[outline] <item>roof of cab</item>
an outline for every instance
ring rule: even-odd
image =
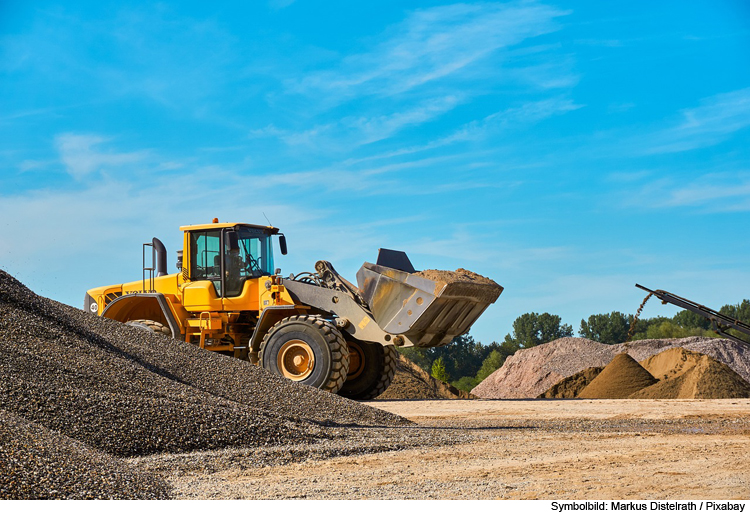
[[[265,226],[245,223],[233,222],[223,222],[221,223],[214,223],[190,225],[180,227],[181,231],[205,230],[226,228],[230,228],[238,226],[246,227],[268,231],[272,234],[275,234],[279,232],[279,228],[271,226]]]

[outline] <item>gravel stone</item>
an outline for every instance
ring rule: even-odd
[[[0,269],[0,412],[84,444],[93,452],[99,450],[120,457],[229,448],[254,448],[284,444],[311,443],[330,437],[331,426],[400,426],[411,423],[402,417],[278,377],[254,365],[163,336],[114,322],[38,296]],[[23,457],[22,445],[4,442],[3,447],[12,459],[14,448]],[[72,491],[64,497],[78,496]]]
[[[169,487],[164,480],[135,468],[120,460],[9,413],[0,409],[0,498],[11,500],[43,499],[169,499]]]
[[[391,384],[376,400],[407,400],[430,399],[470,399],[477,398],[464,391],[458,389],[447,383],[436,379],[407,358],[399,353],[395,376]]]

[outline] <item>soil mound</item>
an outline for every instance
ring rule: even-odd
[[[231,447],[252,447],[313,440],[327,436],[325,425],[365,425],[408,424],[403,418],[275,376],[252,364],[205,351],[194,346],[98,317],[35,295],[12,277],[0,271],[0,409],[25,420],[116,456],[129,456]]]
[[[494,281],[488,278],[465,269],[459,268],[455,272],[443,270],[427,270],[416,272],[413,275],[429,279],[435,283],[434,295],[447,295],[468,296],[473,298],[478,301],[489,303],[493,303],[503,291],[503,287],[498,284]]]
[[[587,367],[605,367],[616,354],[609,352],[608,346],[583,338],[562,338],[551,342],[530,348],[518,350],[515,354],[507,358],[502,366],[471,391],[480,398],[535,398],[562,380],[579,372]]]
[[[730,340],[700,337],[693,337],[678,339],[644,340],[628,343],[626,348],[625,344],[607,345],[581,338],[569,338],[561,339],[535,347],[520,350],[506,360],[502,367],[488,377],[471,392],[482,398],[534,398],[543,393],[560,381],[589,367],[604,367],[619,353],[626,351],[637,361],[641,361],[670,348],[682,347],[708,355],[728,366],[746,380],[750,382],[750,348]]]
[[[544,393],[537,397],[543,399],[558,398],[576,398],[581,391],[599,374],[605,369],[602,367],[590,367],[561,381],[554,385]]]
[[[726,365],[706,355],[679,348],[665,351],[640,363],[657,377],[661,378],[659,382],[635,392],[628,397],[635,399],[705,399],[746,398],[750,397],[750,384]]]
[[[688,370],[696,366],[705,355],[700,353],[688,350],[682,347],[676,347],[661,352],[642,361],[639,363],[646,369],[656,378],[660,380],[664,380],[676,377]]]
[[[111,456],[11,414],[0,410],[0,499],[10,500],[51,499],[169,499],[169,486],[162,480],[129,467],[124,463]]]
[[[432,269],[415,272],[414,275],[422,277],[433,281],[439,284],[458,283],[475,283],[491,285],[498,285],[495,281],[466,269],[460,268],[455,271],[439,270]]]
[[[410,360],[399,354],[396,373],[393,381],[387,390],[375,399],[386,400],[409,400],[432,399],[474,399],[475,397],[446,383],[434,378]]]
[[[658,382],[652,375],[629,355],[625,353],[620,353],[579,393],[578,398],[595,399],[615,399],[626,398],[633,393]]]

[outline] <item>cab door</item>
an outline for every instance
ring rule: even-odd
[[[189,236],[190,248],[189,260],[190,282],[186,283],[182,289],[183,299],[183,304],[186,310],[193,312],[208,311],[221,311],[223,307],[221,298],[223,286],[222,275],[222,242],[221,238],[222,230],[211,230],[191,232]]]

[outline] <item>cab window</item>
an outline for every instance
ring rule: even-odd
[[[243,284],[248,278],[265,276],[273,274],[273,261],[269,236],[262,231],[245,228],[241,228],[232,232],[228,232],[225,238],[225,247],[226,297],[240,296]]]
[[[191,266],[190,275],[193,280],[212,280],[217,292],[221,297],[221,233],[217,230],[212,231],[199,231],[191,233],[190,237],[191,245]]]

